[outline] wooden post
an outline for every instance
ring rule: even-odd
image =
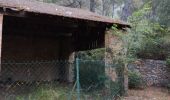
[[[70,54],[69,59],[69,65],[67,71],[68,69],[68,74],[67,78],[69,83],[73,83],[74,81],[74,65],[73,64],[75,60],[75,52],[74,52]]]
[[[123,95],[126,96],[128,95],[128,88],[129,90],[128,84],[128,80],[129,82],[128,77],[128,64],[125,64],[123,74],[123,80],[124,78],[123,82],[124,88],[123,93],[124,91]]]
[[[1,51],[2,47],[2,36],[3,24],[3,16],[4,15],[0,14],[0,76],[1,74],[1,52],[2,50]]]

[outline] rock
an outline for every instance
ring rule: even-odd
[[[149,86],[153,85],[160,86],[168,84],[166,83],[169,82],[170,78],[170,68],[166,66],[166,62],[165,61],[157,60],[143,59],[145,60],[138,60],[134,62],[136,63],[129,64],[128,67],[129,70],[139,72],[144,80],[145,80],[147,85]]]

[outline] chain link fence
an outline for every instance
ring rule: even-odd
[[[3,61],[1,62],[0,85],[0,100],[115,100],[119,95],[121,91],[119,80],[119,78],[116,74],[115,68],[111,67],[113,65],[108,65],[104,62],[106,61],[94,60],[95,61],[89,60],[81,60],[79,59],[74,62],[62,61],[55,61],[57,60],[49,61],[24,61],[20,62],[16,61]]]
[[[122,91],[121,88],[119,81],[120,77],[117,74],[116,70],[116,66],[115,66],[111,64],[110,65],[105,62],[106,61],[96,60],[79,60],[80,79],[81,92],[85,99],[82,100],[117,100],[115,99],[119,98],[121,91]]]

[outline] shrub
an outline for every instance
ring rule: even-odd
[[[137,51],[137,56],[140,58],[149,59],[162,60],[166,58],[167,56],[167,52],[163,47],[163,43],[164,45],[163,40],[151,37],[148,37],[148,39],[145,39],[142,44],[142,46],[138,52]]]
[[[102,88],[104,86],[106,78],[105,71],[105,63],[101,61],[79,61],[80,65],[80,80],[81,88],[85,89],[87,91],[98,89]]]
[[[143,89],[145,85],[143,80],[140,74],[136,72],[129,71],[128,78],[129,76],[129,88],[139,89]]]
[[[170,67],[170,57],[166,59],[166,65]]]
[[[167,88],[170,93],[170,84],[169,85],[168,83]]]

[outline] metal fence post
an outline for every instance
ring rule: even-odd
[[[79,73],[79,60],[80,59],[76,58],[76,73],[77,71],[76,76],[77,80],[76,78],[77,86],[77,100],[80,100],[80,86]]]

